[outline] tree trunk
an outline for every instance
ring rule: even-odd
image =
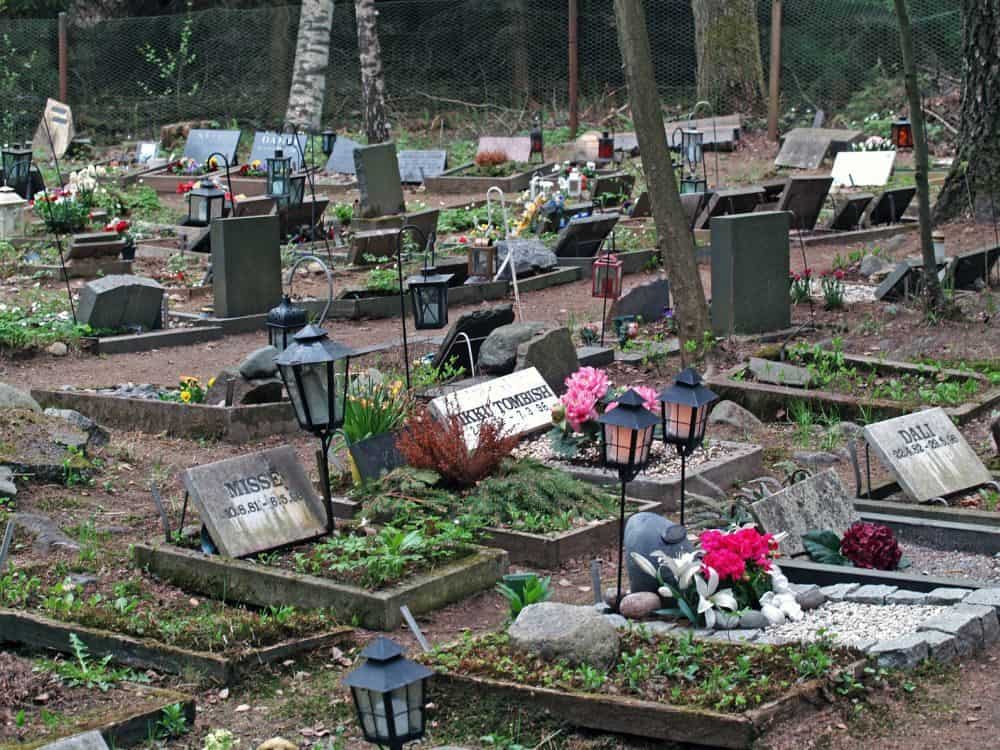
[[[303,0],[301,7],[292,80],[285,117],[287,122],[313,130],[320,130],[325,93],[334,7],[334,0]]]
[[[629,94],[629,102],[647,184],[664,267],[670,280],[678,324],[682,361],[687,357],[688,351],[684,344],[689,341],[701,344],[705,332],[710,330],[709,313],[696,261],[694,241],[681,204],[667,143],[663,116],[655,81],[643,0],[614,0],[619,42]]]
[[[922,104],[913,49],[911,24],[906,0],[894,0],[899,27],[902,58],[914,140],[915,172],[923,265],[923,281],[928,309],[943,313],[945,306],[945,300],[938,278],[936,261],[933,247],[928,176],[928,150]]]
[[[695,26],[695,41],[697,60],[697,94],[699,99],[709,101],[718,113],[733,111],[763,111],[764,99],[763,71],[761,58],[756,0],[691,0]]]
[[[996,51],[1000,46],[1000,0],[963,0],[964,26],[964,76],[956,155],[952,168],[935,206],[934,220],[940,222],[955,218],[973,206],[975,214],[984,219],[991,218],[1000,166],[1000,68],[997,64]]]
[[[377,29],[377,12],[374,0],[356,0],[355,4],[362,89],[362,104],[366,134],[369,145],[388,141],[390,137],[385,100],[385,85],[380,46]]]

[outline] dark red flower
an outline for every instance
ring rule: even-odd
[[[902,552],[892,530],[886,526],[872,523],[858,522],[851,526],[845,533],[841,542],[841,553],[857,567],[882,570],[896,570],[902,556]]]

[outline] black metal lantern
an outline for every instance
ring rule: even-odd
[[[912,150],[914,147],[914,139],[912,127],[912,123],[905,117],[901,117],[892,123],[891,128],[891,141],[897,150]]]
[[[707,180],[698,177],[694,174],[689,174],[680,180],[680,194],[702,193],[707,191]]]
[[[684,525],[685,511],[685,480],[686,460],[703,442],[708,416],[708,406],[719,398],[716,393],[701,384],[702,380],[699,374],[692,368],[687,368],[677,375],[673,384],[659,394],[658,399],[661,403],[661,414],[664,442],[675,447],[681,459],[680,520]]]
[[[686,128],[681,130],[681,151],[684,159],[692,170],[704,162],[703,147],[703,135],[702,131],[695,129],[688,129]]]
[[[30,143],[26,143],[23,147],[16,144],[9,146],[4,146],[2,150],[2,165],[5,184],[12,188],[23,198],[30,200],[29,189],[32,154]]]
[[[492,279],[496,272],[496,247],[491,244],[480,244],[473,242],[468,249],[468,277],[480,277]]]
[[[412,302],[415,328],[419,330],[428,329],[438,329],[448,325],[448,285],[454,274],[439,274],[434,264],[434,252],[435,236],[432,231],[425,244],[425,262],[420,274],[407,279]],[[398,238],[400,258],[402,250],[403,231],[401,230]],[[428,252],[430,256],[430,264],[426,263]]]
[[[289,186],[289,205],[294,207],[303,205],[304,197],[306,178],[306,172],[301,172],[291,176]]]
[[[422,738],[425,732],[425,686],[427,679],[433,675],[433,671],[404,657],[402,648],[396,642],[380,636],[362,651],[365,662],[346,676],[341,684],[351,689],[360,724],[366,741],[393,750],[400,750],[405,744]]]
[[[607,131],[603,131],[602,135],[598,139],[598,159],[602,161],[609,161],[613,160],[614,154],[614,137]]]
[[[288,205],[290,190],[291,158],[285,156],[280,148],[274,150],[274,155],[266,159],[267,171],[267,194],[274,199],[279,206]]]
[[[539,161],[544,161],[544,153],[543,134],[540,115],[536,113],[533,120],[533,126],[530,132],[530,146],[529,161],[533,161],[537,155]]]
[[[208,183],[188,191],[188,225],[205,227],[210,226],[212,220],[223,217],[226,192],[212,183]]]
[[[325,156],[329,157],[333,152],[337,136],[336,132],[328,129],[323,131],[321,135],[322,143],[322,150]]]
[[[285,293],[279,305],[269,311],[265,322],[268,330],[268,343],[277,349],[279,354],[285,351],[292,342],[294,336],[308,324],[308,318],[305,310],[292,304],[290,297]]]

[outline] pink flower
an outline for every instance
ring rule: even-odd
[[[708,568],[714,569],[718,574],[720,581],[740,580],[746,572],[746,563],[739,555],[727,549],[721,549],[705,555],[703,559],[703,570],[707,572]]]
[[[657,392],[652,387],[637,385],[629,387],[643,398],[645,408],[654,414],[659,415],[661,410]],[[606,407],[605,412],[609,411],[617,407],[619,401],[611,401]]]
[[[568,392],[582,391],[592,394],[595,401],[604,397],[610,384],[606,374],[603,370],[591,367],[582,367],[564,380]]]
[[[582,390],[569,391],[561,397],[560,401],[564,405],[567,423],[574,432],[580,432],[583,424],[597,418],[596,404],[598,400],[591,394]]]

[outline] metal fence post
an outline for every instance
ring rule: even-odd
[[[59,82],[59,102],[68,103],[68,48],[67,31],[68,21],[66,12],[60,12],[57,17],[58,37],[58,60]]]
[[[578,52],[578,0],[568,0],[568,101],[570,138],[576,138],[578,129],[578,81],[579,75]]]

